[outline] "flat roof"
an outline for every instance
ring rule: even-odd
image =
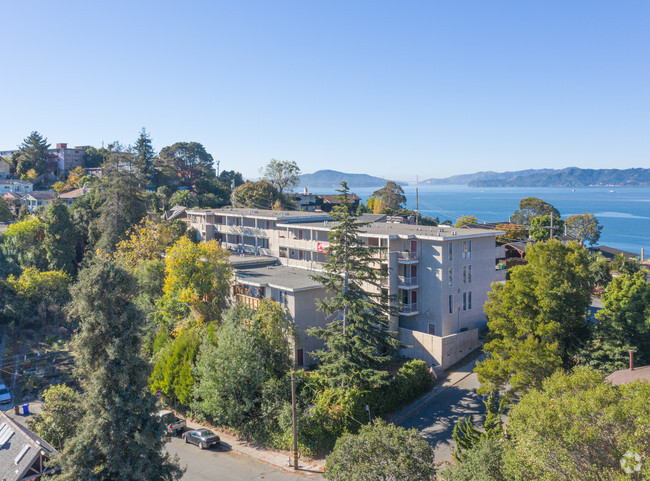
[[[309,277],[316,272],[314,271],[289,266],[279,265],[274,266],[268,266],[241,268],[236,269],[235,274],[239,282],[259,287],[271,287],[292,292],[314,289],[324,287],[320,284]]]
[[[424,226],[411,224],[375,221],[370,218],[363,216],[369,216],[369,214],[365,214],[359,218],[359,222],[366,222],[368,223],[360,228],[360,233],[382,237],[395,238],[404,237],[402,238],[414,237],[442,241],[452,239],[459,239],[471,237],[492,237],[505,234],[505,232],[491,229],[465,228],[455,228],[447,226]],[[332,221],[328,221],[316,226],[312,224],[302,224],[306,228],[310,228],[329,231],[336,223]],[[294,226],[302,226],[299,223]]]
[[[192,209],[187,211],[188,215],[195,214],[208,214],[230,216],[243,216],[261,219],[295,221],[302,220],[309,221],[310,219],[321,220],[325,220],[329,219],[329,213],[319,212],[297,211],[279,211],[267,209],[233,208],[226,207],[219,209]]]
[[[260,267],[258,266],[274,265],[279,263],[279,261],[276,257],[259,255],[241,254],[231,253],[229,260],[231,264],[235,269],[242,268],[246,266],[252,267],[253,266]]]

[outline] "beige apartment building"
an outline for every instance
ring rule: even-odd
[[[478,332],[486,323],[483,307],[492,284],[500,273],[495,268],[495,259],[500,258],[503,250],[495,245],[495,238],[502,232],[480,228],[458,229],[446,226],[434,227],[388,222],[385,215],[365,214],[358,220],[363,223],[361,234],[367,245],[377,249],[377,266],[384,272],[382,290],[396,300],[396,314],[390,318],[390,329],[398,334],[403,346],[400,355],[422,360],[445,369],[479,347]],[[327,324],[328,320],[316,308],[316,300],[327,296],[322,287],[310,278],[310,271],[320,271],[327,255],[329,231],[334,224],[327,213],[223,208],[215,210],[188,210],[186,220],[189,226],[196,229],[200,240],[217,240],[232,252],[237,284],[232,293],[240,300],[254,307],[255,299],[271,297],[285,305],[296,323],[298,338],[297,360],[299,364],[310,364],[309,352],[321,346],[320,341],[306,336],[306,328]]]

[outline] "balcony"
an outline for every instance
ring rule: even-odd
[[[398,251],[397,254],[398,259],[398,263],[403,264],[414,264],[419,262],[418,256],[418,252],[402,251]]]
[[[407,303],[405,304],[400,304],[398,307],[398,314],[404,316],[410,316],[419,314],[418,304],[416,303]]]
[[[404,276],[398,276],[398,287],[401,289],[412,289],[417,288],[419,287],[418,283],[418,279],[417,276],[406,277]]]
[[[255,297],[249,296],[242,294],[236,294],[236,301],[251,309],[255,310],[259,308],[260,299]]]

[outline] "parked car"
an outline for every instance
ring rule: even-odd
[[[0,404],[6,404],[10,402],[12,398],[6,385],[2,383],[0,383]]]
[[[187,432],[182,435],[186,443],[190,443],[198,445],[200,449],[205,449],[210,447],[214,445],[220,444],[220,440],[219,436],[215,434],[211,431],[207,429],[204,428],[196,430]]]
[[[162,410],[158,412],[158,416],[165,425],[166,426],[167,434],[171,435],[175,434],[179,434],[186,426],[186,421],[183,419],[176,416],[172,411],[168,410]]]

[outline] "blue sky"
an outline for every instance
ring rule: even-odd
[[[253,178],[269,159],[295,160],[306,173],[323,168],[371,174],[408,181],[477,171],[572,166],[595,168],[650,167],[650,1],[437,1],[415,2],[361,1],[164,1],[60,2],[34,1],[3,2],[0,55],[4,72],[0,78],[0,150],[15,148],[33,129],[43,133],[51,143],[66,142],[70,145],[101,145],[102,141],[133,142],[144,125],[150,132],[157,150],[178,141],[199,141],[227,170],[236,169]]]

